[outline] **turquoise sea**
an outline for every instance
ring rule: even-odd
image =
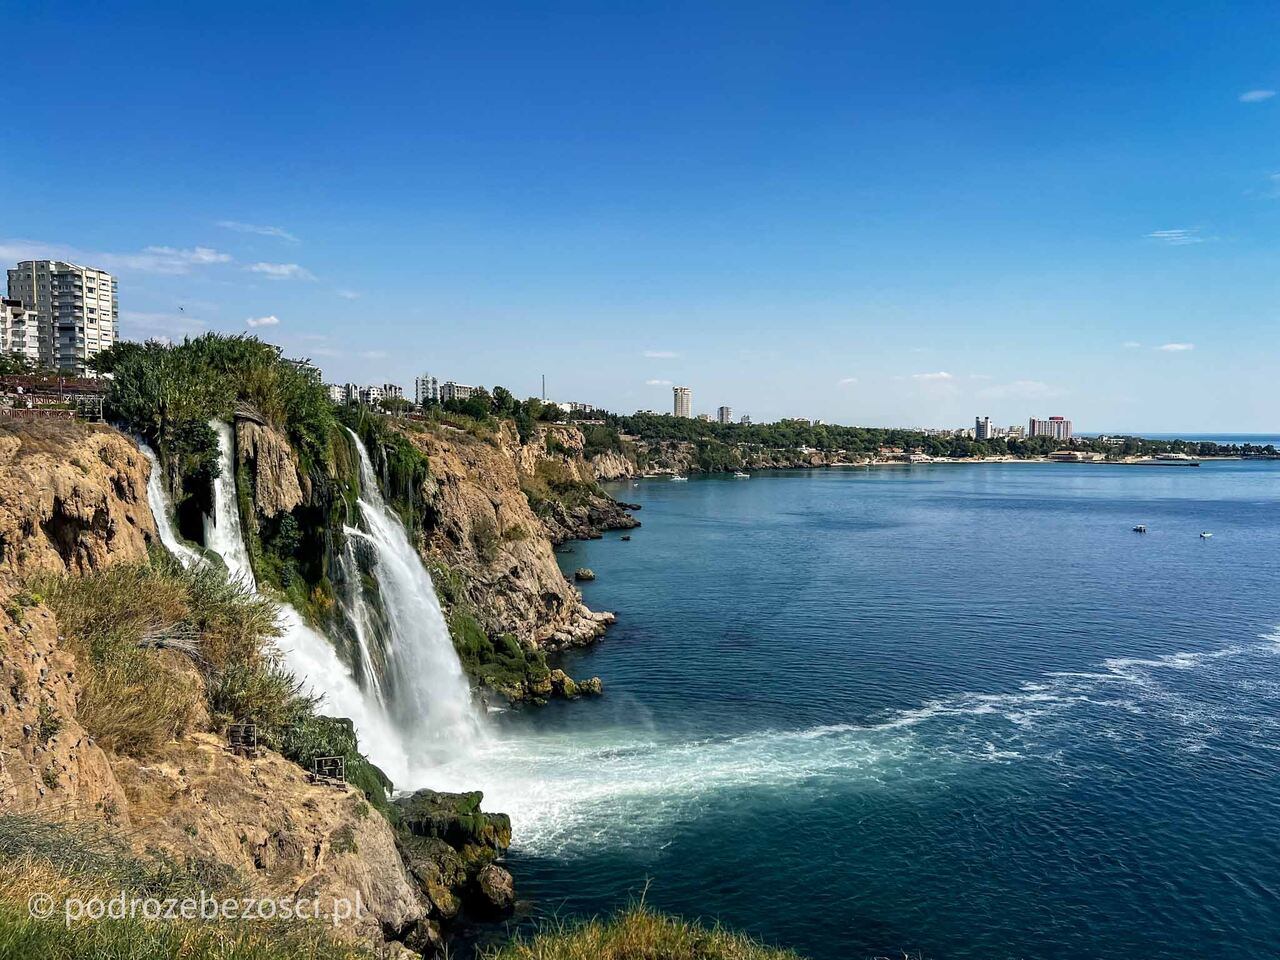
[[[605,698],[501,715],[502,740],[486,763],[487,806],[514,814],[517,842],[508,859],[532,913],[523,923],[608,912],[641,894],[656,907],[727,924],[821,960],[922,954],[930,958],[1195,958],[1280,956],[1280,612],[1276,604],[1280,551],[1280,462],[1232,462],[1168,469],[1095,465],[993,464],[787,472],[620,486],[615,494],[644,505],[630,543],[613,534],[562,553],[563,567],[591,566],[599,579],[583,587],[588,604],[620,615],[605,641],[565,660],[570,673],[605,678]]]

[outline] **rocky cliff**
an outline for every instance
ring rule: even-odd
[[[118,559],[140,559],[157,534],[145,494],[149,465],[134,443],[113,429],[73,423],[32,421],[6,423],[0,430],[0,572],[23,577],[38,571],[83,573]]]
[[[534,510],[524,488],[545,460],[534,442],[522,444],[510,425],[504,424],[491,436],[477,436],[446,425],[425,426],[405,433],[417,449],[427,454],[431,475],[423,491],[427,515],[421,548],[428,564],[450,571],[488,634],[509,634],[542,646],[559,647],[587,642],[600,635],[614,618],[612,614],[591,612],[557,566],[547,525]],[[574,464],[571,479],[577,483],[580,467]]]
[[[0,485],[4,562],[0,569],[0,815],[29,814],[101,825],[135,848],[139,856],[165,855],[199,876],[265,897],[358,898],[364,914],[343,919],[338,935],[379,947],[390,938],[430,957],[443,951],[441,925],[467,911],[479,917],[507,910],[511,878],[491,861],[510,839],[506,819],[478,813],[478,795],[441,805],[436,821],[443,836],[414,851],[411,872],[400,847],[418,843],[407,829],[401,836],[356,786],[315,783],[300,766],[265,748],[252,757],[234,754],[200,702],[189,728],[155,748],[111,751],[96,742],[78,708],[84,694],[80,667],[51,609],[25,586],[33,573],[79,576],[117,564],[143,563],[156,531],[145,496],[150,466],[131,440],[113,431],[70,424],[23,426],[0,426]],[[287,509],[291,461],[270,434],[249,429],[238,438],[249,468],[270,479],[274,505]],[[492,822],[506,827],[473,851],[469,829]],[[181,649],[154,649],[147,656],[187,662]]]

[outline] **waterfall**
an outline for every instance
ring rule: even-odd
[[[162,469],[156,454],[139,436],[136,441],[139,448],[151,465],[150,473],[147,484],[147,496],[161,542],[178,560],[184,568],[189,568],[204,561],[200,554],[181,539],[173,525],[162,475]]]
[[[385,503],[369,456],[358,436],[349,431],[359,456],[361,487],[359,503],[362,527],[345,527],[348,538],[371,548],[373,568],[391,632],[385,655],[385,674],[389,708],[398,726],[414,745],[415,759],[427,760],[430,765],[456,759],[481,737],[480,719],[471,701],[469,684],[456,652],[430,576],[395,512]]]
[[[277,597],[273,597],[279,608],[278,620],[282,635],[278,643],[286,667],[322,697],[321,712],[351,718],[359,737],[360,749],[395,782],[404,782],[409,770],[405,741],[392,723],[376,697],[366,696],[328,639],[307,625],[292,606]],[[222,557],[232,575],[256,590],[240,520],[236,490],[234,441],[230,424],[212,420],[211,425],[218,434],[220,474],[214,486],[214,513],[205,520],[206,546]]]

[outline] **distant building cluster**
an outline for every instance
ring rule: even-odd
[[[116,342],[118,323],[118,290],[116,278],[103,270],[55,260],[28,260],[7,271],[8,294],[0,311],[0,349],[9,354],[18,354],[39,366],[79,376],[93,375],[92,358]]]
[[[691,387],[682,385],[673,387],[673,407],[672,412],[674,417],[687,419],[694,418]],[[734,422],[732,407],[723,404],[717,410],[714,420],[720,424],[729,424]],[[696,415],[697,420],[705,422],[712,422],[711,414],[701,413]],[[745,425],[750,423],[750,417],[744,415],[739,422]],[[636,411],[640,413],[652,413],[652,411]]]

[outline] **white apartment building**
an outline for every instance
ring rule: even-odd
[[[334,403],[343,403],[347,402],[347,391],[345,385],[333,384],[327,384],[326,387],[329,399]]]
[[[473,386],[459,384],[452,381],[447,381],[439,385],[439,401],[446,402],[452,400],[463,401],[470,398],[475,392],[477,388]]]
[[[750,416],[745,414],[740,417],[739,423],[744,426],[748,426],[752,424],[752,420]]]
[[[8,270],[8,291],[10,299],[18,299],[36,315],[39,361],[42,365],[83,375],[91,373],[89,362],[95,355],[116,343],[118,319],[118,289],[116,279],[102,270],[61,261],[36,260],[22,262]]]
[[[987,440],[992,439],[995,435],[991,419],[989,416],[975,418],[974,436],[976,440]]]
[[[437,378],[430,376],[427,372],[415,379],[415,403],[420,407],[440,400],[440,388]]]
[[[368,406],[377,406],[385,396],[383,388],[377,385],[369,385],[358,389],[358,398],[360,402]]]
[[[0,353],[7,355],[18,355],[34,363],[39,363],[39,344],[37,315],[26,307],[20,299],[4,298],[0,300]]]
[[[674,407],[673,412],[675,417],[690,418],[692,415],[691,389],[687,386],[673,386],[673,395]]]
[[[1033,437],[1041,436],[1050,437],[1057,440],[1070,440],[1072,436],[1072,422],[1060,416],[1052,416],[1045,420],[1031,418],[1029,422],[1028,434]]]
[[[382,386],[383,396],[389,399],[404,399],[404,389],[398,385],[387,383]]]
[[[717,412],[717,422],[721,424],[728,424],[732,422],[733,414],[731,407],[727,406],[719,406]]]

